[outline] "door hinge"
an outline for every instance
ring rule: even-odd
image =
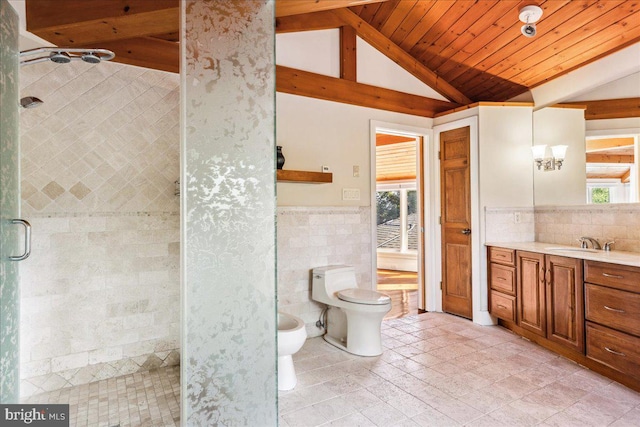
[[[444,282],[440,281],[440,290],[442,290],[442,283]]]
[[[438,151],[438,160],[441,160],[441,151]]]
[[[443,217],[439,216],[438,221],[441,226],[442,223],[442,218]]]

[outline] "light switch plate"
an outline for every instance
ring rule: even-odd
[[[360,189],[358,188],[343,188],[342,200],[360,200]]]

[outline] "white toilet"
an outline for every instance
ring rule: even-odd
[[[328,305],[325,340],[331,344],[352,354],[363,356],[376,356],[382,354],[381,331],[381,323],[384,317],[391,309],[391,298],[385,294],[370,290],[361,289],[357,287],[354,268],[350,266],[327,266],[313,269],[312,290],[312,299]]]
[[[307,335],[304,321],[297,317],[286,313],[278,312],[278,329],[277,336],[278,358],[278,390],[284,391],[293,389],[297,383],[297,379],[293,362],[292,355],[299,351],[306,339]]]

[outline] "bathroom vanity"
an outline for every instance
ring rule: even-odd
[[[489,309],[492,315],[498,318],[500,325],[565,357],[634,389],[640,392],[640,254],[616,251],[609,252],[537,242],[487,244]]]

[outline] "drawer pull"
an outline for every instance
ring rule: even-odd
[[[498,304],[497,307],[503,309],[507,310],[509,308],[503,305],[499,304]]]
[[[506,278],[500,277],[498,277],[497,280],[504,281],[506,281]]]
[[[619,279],[623,279],[624,277],[620,275],[614,275],[606,273],[602,273],[602,275],[605,277]]]
[[[625,313],[625,311],[620,309],[612,308],[608,306],[605,305],[603,306],[606,310],[618,313]]]
[[[624,353],[618,352],[607,347],[604,347],[605,350],[610,353],[620,356],[626,357],[626,355]]]

